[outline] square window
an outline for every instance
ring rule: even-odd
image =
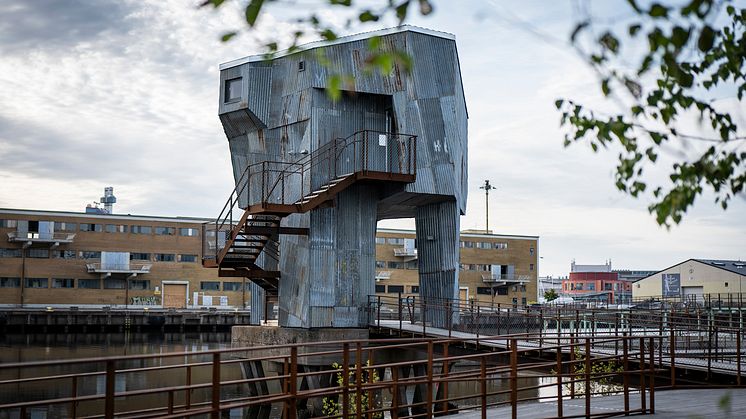
[[[1,277],[0,280],[0,288],[19,288],[20,286],[20,278],[6,277]]]
[[[52,287],[55,288],[74,288],[74,279],[62,278],[54,278],[53,280]]]
[[[101,288],[100,283],[100,279],[79,279],[78,282],[78,288],[81,289],[99,289]]]
[[[223,290],[226,291],[240,291],[241,289],[241,282],[223,282]]]
[[[46,278],[26,278],[25,283],[25,287],[28,288],[48,288],[48,279]]]
[[[242,80],[241,78],[236,78],[234,79],[226,80],[225,83],[224,102],[229,102],[236,101],[240,100],[241,96]]]
[[[220,289],[220,282],[212,281],[204,281],[200,282],[200,289],[204,291],[219,291]]]

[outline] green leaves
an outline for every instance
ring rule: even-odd
[[[584,106],[567,99],[559,99],[554,103],[561,113],[560,123],[567,129],[564,140],[565,147],[580,142],[586,142],[594,152],[607,148],[619,150],[614,183],[618,189],[634,197],[647,195],[654,201],[648,208],[659,224],[667,226],[680,222],[688,209],[706,189],[715,194],[715,203],[726,209],[730,200],[743,193],[746,182],[746,152],[736,152],[746,141],[730,113],[717,110],[710,103],[712,96],[702,89],[732,89],[740,101],[746,94],[746,10],[728,4],[726,10],[730,20],[723,27],[716,27],[712,22],[721,22],[722,18],[714,19],[719,8],[713,7],[713,0],[691,0],[682,6],[666,6],[656,3],[643,10],[635,0],[627,0],[636,16],[626,27],[631,38],[618,38],[610,30],[596,29],[601,35],[590,50],[578,48],[588,62],[598,73],[601,92],[607,97],[613,97],[627,106],[620,114],[600,116]],[[660,164],[659,155],[663,146],[669,151],[689,156],[675,161],[670,168],[669,183],[649,187],[645,170],[651,165]],[[708,128],[710,133],[693,135],[680,128],[682,115],[700,114],[703,129]],[[634,43],[637,38],[645,43],[639,46],[647,49],[636,65],[630,68],[629,57],[623,57],[622,43]],[[587,20],[579,23],[569,38],[576,44],[578,34],[593,24]],[[696,154],[691,142],[703,142],[713,146]],[[641,84],[641,76],[654,77],[654,83]],[[621,102],[617,96],[628,93]],[[622,84],[626,89],[614,89]]]
[[[249,4],[245,7],[245,19],[247,23],[250,27],[254,27],[262,7],[264,3],[264,0],[250,0]]]

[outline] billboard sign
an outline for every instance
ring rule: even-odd
[[[662,297],[675,297],[680,296],[681,290],[680,273],[662,273]]]

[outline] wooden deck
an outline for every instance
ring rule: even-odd
[[[655,414],[650,416],[655,418],[670,419],[697,418],[717,419],[724,418],[740,418],[746,416],[746,389],[706,389],[700,390],[679,389],[655,392]],[[557,416],[557,402],[552,402],[518,403],[517,416],[522,419],[548,418]],[[618,411],[623,404],[623,396],[592,397],[591,410],[592,415],[599,415],[613,411]],[[585,413],[584,399],[565,400],[563,402],[563,412],[565,416],[574,416],[583,417]],[[503,406],[488,410],[487,418],[503,418],[511,416],[511,406]],[[458,417],[462,419],[477,419],[482,417],[480,412],[461,412]],[[630,398],[630,406],[640,406],[639,394],[631,394]],[[726,404],[725,399],[730,399]]]

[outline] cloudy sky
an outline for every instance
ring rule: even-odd
[[[171,0],[123,1],[88,0],[4,0],[0,6],[0,207],[78,211],[102,195],[103,186],[115,186],[116,213],[215,217],[232,187],[229,150],[217,116],[219,63],[259,52],[266,41],[292,32],[287,16],[308,10],[316,1],[288,0],[289,5],[270,8],[255,32],[243,34],[225,45],[218,41],[221,34],[242,24],[238,8],[230,5],[219,12],[195,8],[199,1]],[[581,144],[565,149],[554,100],[563,96],[604,108],[595,77],[565,43],[577,15],[576,2],[515,1],[435,1],[436,14],[410,23],[456,34],[470,119],[469,161],[470,190],[467,216],[462,217],[462,228],[484,228],[484,194],[478,188],[485,178],[498,187],[490,196],[490,228],[501,234],[540,235],[540,275],[566,275],[572,258],[579,263],[601,263],[610,258],[615,268],[661,269],[689,257],[746,259],[746,199],[738,196],[726,213],[715,207],[710,196],[699,199],[682,224],[669,230],[658,227],[647,211],[648,200],[628,198],[615,190],[613,178],[615,152],[595,155]],[[626,2],[606,2],[603,9],[591,11],[606,19],[625,19]],[[737,110],[737,121],[745,125],[743,109],[730,92],[720,92],[719,106]],[[650,179],[665,183],[666,164],[687,150],[669,150]],[[385,227],[412,227],[411,220],[382,222]],[[343,22],[343,17],[321,8],[321,15]]]

